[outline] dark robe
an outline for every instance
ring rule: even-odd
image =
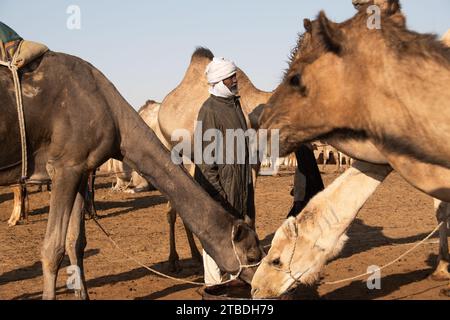
[[[242,152],[242,163],[238,163],[238,158],[237,149],[238,139],[234,138],[234,150],[230,151],[234,153],[234,162],[230,164],[226,163],[226,149],[227,142],[226,129],[241,129],[245,132],[247,129],[247,124],[238,97],[226,98],[218,97],[211,95],[205,102],[201,108],[198,115],[198,121],[202,121],[202,137],[206,130],[211,129],[218,129],[224,139],[218,149],[222,151],[223,161],[218,160],[211,164],[197,164],[194,177],[210,195],[228,209],[232,214],[238,218],[243,219],[247,216],[253,224],[255,212],[251,165],[249,163],[248,138],[245,138],[245,142],[244,155]],[[206,147],[214,142],[202,140],[202,154]],[[219,156],[219,154],[214,153],[214,156]]]

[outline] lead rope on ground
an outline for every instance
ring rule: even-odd
[[[379,268],[378,270],[380,271],[390,266],[410,253],[423,244],[429,239],[437,232],[444,222],[442,222],[438,224],[438,225],[429,235],[409,249],[397,258]],[[371,275],[374,273],[372,272],[367,272],[356,276],[347,278],[340,280],[328,282],[322,282],[321,284],[329,285],[333,285],[358,279],[365,276]]]
[[[145,265],[145,264],[141,262],[129,254],[118,245],[104,227],[100,224],[96,218],[92,219],[99,228],[106,236],[115,247],[126,257],[147,270],[162,277],[186,284],[191,284],[199,286],[204,286],[215,285],[217,284],[207,284],[209,283],[191,281],[178,278],[165,274]],[[236,250],[235,245],[233,240],[234,232],[234,227],[233,225],[232,234],[232,239],[231,239],[233,247],[234,253],[239,263],[239,272],[235,275],[231,275],[230,279],[220,283],[221,284],[225,284],[233,281],[238,278],[244,268],[257,267],[260,263],[255,264],[251,265],[242,265]]]

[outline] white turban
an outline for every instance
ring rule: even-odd
[[[237,68],[234,62],[227,60],[223,58],[213,58],[212,62],[209,63],[206,69],[207,80],[209,84],[215,84],[220,82],[232,76],[237,72]]]

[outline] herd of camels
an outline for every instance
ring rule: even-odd
[[[446,137],[447,113],[445,108],[450,102],[450,29],[443,40],[408,30],[399,0],[352,0],[358,11],[354,17],[342,23],[331,22],[322,11],[315,21],[304,19],[305,33],[300,37],[284,80],[272,93],[258,90],[242,70],[237,72],[242,108],[248,121],[254,128],[280,129],[280,149],[285,156],[307,141],[322,140],[356,161],[327,188],[316,196],[298,216],[287,219],[276,232],[269,253],[265,253],[259,242],[252,218],[237,220],[210,197],[191,177],[193,169],[172,164],[169,150],[175,146],[170,137],[176,129],[187,129],[192,134],[199,109],[208,96],[208,87],[203,71],[214,56],[210,50],[201,47],[195,51],[182,81],[161,103],[149,102],[137,114],[106,77],[90,64],[76,57],[50,51],[21,70],[23,88],[34,88],[35,94],[23,96],[28,140],[28,183],[37,184],[52,181],[49,218],[42,250],[43,299],[55,299],[55,284],[63,256],[67,253],[72,264],[80,267],[82,284],[74,293],[80,299],[88,299],[83,266],[84,249],[86,245],[83,208],[87,205],[89,176],[108,159],[115,159],[133,170],[135,189],[146,189],[151,184],[167,197],[171,244],[169,260],[172,269],[177,269],[174,229],[176,214],[180,215],[185,226],[193,258],[201,260],[193,235],[223,271],[234,274],[252,286],[252,295],[256,298],[279,297],[299,283],[313,284],[327,261],[338,254],[346,239],[346,231],[362,206],[386,177],[395,170],[412,185],[434,198],[440,229],[439,263],[432,277],[439,280],[450,280],[447,223],[450,198],[450,151],[441,142]],[[0,186],[17,184],[21,171],[20,135],[16,123],[17,113],[11,76],[7,68],[0,68],[0,99],[5,116],[0,121]],[[373,31],[367,28],[367,6],[373,4],[381,7],[382,29]],[[11,225],[23,207],[14,208]],[[125,171],[123,166],[114,171]],[[438,143],[442,148],[433,148]],[[25,203],[18,198],[16,203]]]

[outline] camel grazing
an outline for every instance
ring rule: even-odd
[[[134,193],[143,192],[149,190],[152,184],[135,171],[129,169],[120,161],[116,160],[112,160],[114,165],[122,168],[121,176],[116,175],[116,186],[119,185],[125,187],[130,186],[130,181],[134,188],[126,188],[125,192]],[[179,258],[176,248],[175,232],[176,212],[171,206],[169,202],[167,215],[169,226],[169,259],[168,257],[169,269],[172,272],[176,272],[180,271]],[[151,100],[149,100],[139,109],[138,113],[149,127],[154,131],[156,135],[161,141],[166,142],[159,129],[158,116],[161,104]],[[192,258],[201,264],[202,257],[197,247],[191,231],[184,225],[191,253]]]
[[[310,284],[316,280],[323,265],[340,251],[345,240],[345,232],[363,204],[390,172],[394,168],[402,174],[408,182],[425,192],[444,201],[450,201],[447,193],[450,171],[446,168],[409,155],[401,155],[394,153],[388,148],[381,148],[377,141],[371,141],[370,136],[348,135],[348,130],[332,130],[325,137],[327,142],[356,159],[372,162],[372,164],[356,161],[351,168],[311,201],[298,217],[286,220],[276,233],[270,251],[255,275],[252,285],[254,297],[279,296],[298,282]],[[295,120],[298,104],[290,106],[286,100],[278,103],[278,99],[287,99],[285,82],[275,92],[271,107],[265,110],[262,117],[264,127],[289,128],[294,136],[283,140],[281,148],[287,151],[304,139],[304,134],[310,134],[315,137],[313,132],[319,128],[315,124],[312,114],[303,113],[300,121]],[[321,25],[328,22],[321,13],[318,21],[312,22],[305,20],[306,33],[300,41],[298,51],[294,53],[294,61],[286,78],[292,80],[290,76],[299,65],[299,60],[312,62],[315,51],[326,51],[331,48],[319,43],[328,37],[322,34]],[[439,265],[432,276],[438,279],[449,279],[448,265],[449,261],[447,235],[448,203],[436,199],[435,204],[438,222],[442,222],[440,229]],[[296,99],[300,100],[307,99],[316,88],[307,87],[312,75],[303,70],[301,78],[294,78],[293,82],[288,80],[287,86],[293,85],[297,88]],[[400,28],[399,20],[396,12],[396,17],[390,26],[396,28]],[[331,101],[318,101],[312,105],[322,107]],[[304,131],[297,135],[295,131],[298,126]],[[384,22],[389,21],[389,15],[384,15]],[[328,73],[331,66],[322,66]],[[361,11],[354,19],[360,19]],[[328,115],[321,120],[329,120]],[[441,45],[437,42],[436,46],[441,49]],[[365,103],[362,98],[358,103]],[[302,129],[308,125],[310,129]],[[318,113],[323,112],[312,109]]]
[[[256,268],[242,267],[259,261],[263,255],[256,233],[242,221],[236,219],[211,198],[189,175],[183,167],[173,164],[170,155],[152,131],[104,75],[88,63],[74,56],[50,51],[20,70],[22,88],[32,88],[33,95],[23,95],[23,103],[27,129],[28,165],[28,181],[45,181],[50,177],[52,181],[50,209],[45,237],[42,249],[42,262],[44,283],[43,299],[54,299],[57,274],[65,251],[69,256],[71,264],[80,267],[81,288],[75,292],[78,298],[88,298],[83,267],[83,256],[86,243],[82,210],[88,175],[109,158],[121,160],[145,177],[167,197],[189,228],[199,239],[205,249],[225,272],[239,273],[239,277],[245,281],[250,282]],[[0,97],[2,113],[0,120],[0,185],[9,185],[17,183],[21,175],[21,150],[14,87],[10,71],[6,68],[0,68]]]
[[[111,158],[107,163],[109,167],[105,167],[105,171],[115,174],[116,182],[113,187],[113,190],[118,191],[122,190],[127,193],[135,193],[144,192],[150,190],[152,186],[146,179],[142,177],[135,171],[122,162]],[[138,111],[138,113],[149,127],[156,133],[158,126],[158,121],[157,119],[160,106],[160,103],[153,100],[148,100]]]

